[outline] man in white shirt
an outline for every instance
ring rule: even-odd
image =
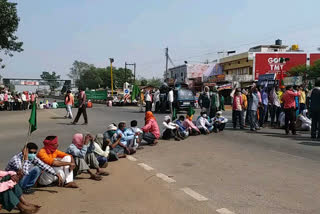
[[[22,109],[25,110],[27,109],[27,101],[26,94],[24,93],[21,94],[22,105]]]
[[[209,117],[207,116],[206,112],[201,112],[200,115],[201,116],[197,119],[196,124],[197,128],[201,131],[202,134],[206,134],[205,135],[210,133],[213,129],[213,123],[210,123],[207,118]]]
[[[151,111],[152,107],[152,99],[151,95],[150,90],[146,90],[145,96],[146,108],[146,112],[149,111]]]
[[[171,121],[170,115],[169,117],[168,115],[164,117],[163,127],[164,125],[164,131],[162,135],[162,139],[167,140],[171,139],[169,138],[173,138],[177,141],[180,141],[180,139],[183,139],[182,136],[179,135],[178,130],[179,126]]]
[[[171,87],[170,90],[168,94],[168,100],[170,108],[170,112],[173,113],[173,109],[174,95],[173,90]]]
[[[155,112],[158,112],[160,107],[160,91],[161,90],[157,89],[154,94],[154,100]]]

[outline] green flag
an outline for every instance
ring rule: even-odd
[[[29,121],[30,129],[30,133],[29,133],[30,135],[33,131],[37,130],[37,123],[36,108],[36,102],[33,102],[32,107],[31,113]]]
[[[134,85],[132,89],[131,97],[131,101],[132,101],[138,97],[140,93],[140,90],[138,86],[136,85]]]
[[[172,117],[172,121],[173,121],[177,118],[176,109],[177,108],[173,107]]]
[[[188,110],[187,115],[190,117],[195,114],[195,110],[190,106]]]

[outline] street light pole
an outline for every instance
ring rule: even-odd
[[[134,83],[135,85],[136,75],[136,63],[134,63]]]
[[[113,77],[112,68],[112,64],[114,61],[114,59],[113,58],[109,58],[110,62],[110,66],[111,78],[111,94],[113,97]]]

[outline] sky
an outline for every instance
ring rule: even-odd
[[[22,53],[15,53],[13,57],[4,57],[5,69],[0,71],[1,75],[8,78],[39,78],[42,71],[56,72],[66,79],[72,64],[76,59],[100,67],[105,67],[109,65],[108,60],[111,57],[115,59],[114,66],[123,68],[125,63],[137,63],[137,76],[147,78],[162,77],[165,67],[165,48],[169,47],[169,54],[175,65],[183,64],[185,60],[192,64],[217,59],[219,51],[235,50],[239,52],[247,51],[250,47],[261,44],[273,44],[276,39],[282,39],[285,45],[299,44],[300,48],[306,51],[316,52],[320,44],[319,11],[320,1],[312,0],[231,0],[225,1],[219,0],[119,0],[115,1],[105,0],[56,0],[52,1],[36,0],[16,0],[20,21],[17,33],[19,40],[24,42]]]

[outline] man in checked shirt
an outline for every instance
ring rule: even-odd
[[[38,158],[36,156],[38,148],[38,146],[34,143],[30,142],[24,147],[23,151],[12,157],[8,164],[6,168],[6,171],[13,171],[17,172],[22,169],[23,175],[24,175],[19,184],[23,190],[24,195],[25,194],[31,194],[35,191],[31,189],[35,184],[41,174],[42,171],[46,172],[58,177],[58,180],[61,181],[62,179],[60,175],[56,174],[55,170],[50,166],[46,164]]]

